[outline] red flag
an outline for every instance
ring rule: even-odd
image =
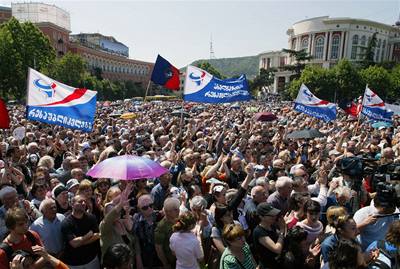
[[[0,97],[0,129],[9,129],[10,127],[10,120],[8,112],[5,104],[3,100]]]

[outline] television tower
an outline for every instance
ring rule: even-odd
[[[208,58],[212,59],[216,59],[213,48],[212,34],[211,33],[210,40],[210,57]]]

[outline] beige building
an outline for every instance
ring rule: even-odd
[[[393,25],[389,25],[378,22],[363,19],[345,18],[331,18],[328,16],[323,16],[300,21],[294,24],[287,30],[288,40],[288,48],[295,50],[306,50],[313,58],[309,63],[328,68],[335,66],[340,59],[347,59],[354,62],[362,60],[364,54],[373,34],[376,33],[377,41],[375,51],[375,62],[391,61],[400,62],[400,21]],[[293,64],[294,60],[284,53],[277,51],[260,53],[260,68],[277,68],[278,70],[275,75],[275,83],[272,91],[277,92],[284,88],[285,83],[289,82],[291,73],[282,70],[282,66],[286,64]]]

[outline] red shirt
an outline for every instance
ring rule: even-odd
[[[31,242],[26,235],[24,235],[24,239],[19,242],[20,243],[14,244],[8,242],[6,243],[10,245],[14,251],[19,250],[23,250],[27,252],[32,252],[32,244]],[[3,249],[0,249],[0,269],[9,269],[9,261],[5,252]],[[42,246],[42,243],[40,237],[36,232],[32,231],[30,231],[35,238],[36,240],[36,245],[38,245]]]

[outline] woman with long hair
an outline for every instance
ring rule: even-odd
[[[197,235],[192,231],[195,227],[196,223],[196,218],[192,212],[188,211],[179,217],[178,221],[173,227],[173,233],[170,238],[170,247],[173,253],[177,257],[176,265],[176,269],[200,269],[199,262],[203,260],[204,256],[202,245],[201,233]]]
[[[333,221],[332,223],[335,230],[335,233],[325,238],[321,245],[322,261],[327,262],[331,253],[335,250],[334,248],[336,244],[340,239],[355,240],[358,233],[357,226],[353,218],[348,215],[340,215],[336,218],[335,215],[332,215]]]
[[[227,224],[223,230],[222,236],[227,246],[224,251],[221,257],[220,264],[220,269],[255,269],[257,265],[253,257],[249,246],[246,242],[245,237],[245,232],[242,228],[240,224]]]

